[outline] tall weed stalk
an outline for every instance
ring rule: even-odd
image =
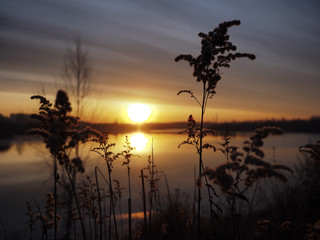
[[[98,146],[93,148],[92,151],[97,153],[98,154],[105,160],[107,167],[108,178],[109,186],[110,201],[109,204],[109,239],[111,240],[111,224],[112,219],[113,217],[114,227],[116,238],[118,240],[118,234],[116,217],[115,210],[115,196],[113,188],[112,180],[112,176],[113,162],[120,157],[120,153],[115,153],[111,150],[115,145],[115,143],[109,143],[109,139],[107,135],[105,134],[98,137],[90,140],[98,144]]]
[[[201,109],[199,134],[196,145],[199,157],[198,170],[198,177],[200,178],[202,174],[203,160],[203,137],[205,136],[204,125],[204,117],[207,105],[208,99],[210,99],[214,96],[217,83],[221,78],[221,68],[230,68],[230,62],[238,58],[247,58],[251,60],[255,60],[255,56],[252,54],[235,52],[237,48],[233,43],[229,41],[228,28],[235,26],[240,25],[240,21],[238,20],[231,21],[220,23],[218,27],[206,34],[201,32],[197,35],[201,38],[201,50],[199,55],[196,58],[189,54],[187,55],[180,55],[174,59],[177,61],[183,60],[188,62],[191,67],[193,67],[193,76],[196,78],[197,82],[201,82],[202,95],[200,100],[189,90],[183,90],[178,92],[178,95],[182,93],[188,93],[197,103]],[[198,239],[201,239],[201,190],[199,187],[198,192],[197,221],[197,225]],[[190,135],[194,137],[195,133],[189,133],[190,134],[186,143],[194,144],[189,141]],[[190,118],[193,116],[189,117],[189,122],[195,121]]]
[[[128,190],[129,194],[128,201],[128,219],[129,233],[128,231],[129,236],[129,240],[133,239],[132,238],[132,204],[131,185],[130,166],[130,162],[132,157],[137,156],[131,153],[134,149],[131,145],[129,140],[127,135],[126,138],[126,139],[124,147],[125,147],[125,151],[124,149],[121,154],[122,154],[125,160],[122,164],[122,166],[126,166],[127,167],[128,183]]]

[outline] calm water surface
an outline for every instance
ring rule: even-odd
[[[1,140],[0,158],[0,217],[9,235],[14,236],[18,239],[26,239],[28,230],[25,223],[27,219],[24,215],[26,201],[32,202],[35,200],[41,204],[45,201],[45,194],[52,190],[52,161],[43,143],[38,141],[15,140],[10,142]],[[185,140],[186,136],[173,133],[132,133],[128,135],[132,144],[136,147],[135,154],[140,155],[133,158],[131,164],[131,170],[133,194],[133,211],[141,211],[141,187],[140,170],[146,167],[148,157],[152,152],[152,144],[154,158],[157,169],[164,172],[169,182],[171,193],[177,188],[191,195],[194,184],[194,168],[197,164],[198,158],[194,148],[188,144],[178,148],[179,143]],[[272,136],[265,140],[264,150],[266,155],[265,159],[271,163],[275,161],[293,167],[302,157],[298,150],[299,146],[309,143],[314,143],[320,139],[320,134],[293,134],[289,133],[281,136]],[[106,167],[103,160],[95,153],[89,151],[94,145],[91,143],[81,146],[81,155],[85,160],[86,171],[83,176],[93,176],[94,167],[98,166],[106,174]],[[125,187],[127,186],[127,168],[122,166],[123,158],[114,163],[113,177]],[[224,162],[222,154],[218,152],[206,151],[204,155],[205,166],[214,167]],[[110,135],[110,142],[115,143],[114,152],[124,151],[125,134]],[[232,145],[241,147],[244,140],[248,139],[251,134],[239,134],[232,137]],[[217,146],[222,140],[222,136],[211,136],[206,138],[207,142]],[[166,198],[166,190],[163,175],[159,173],[160,181],[160,187],[164,193],[162,199]]]

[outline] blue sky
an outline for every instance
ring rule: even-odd
[[[319,115],[320,66],[320,2],[316,0],[302,1],[295,0],[271,1],[260,1],[248,0],[240,1],[146,0],[100,1],[71,0],[67,1],[31,0],[1,0],[0,8],[0,113],[7,115],[13,112],[33,112],[38,105],[28,99],[32,95],[45,90],[47,96],[53,98],[59,86],[65,52],[71,46],[74,36],[80,36],[88,52],[95,71],[94,90],[88,101],[88,109],[95,109],[95,121],[125,121],[125,109],[128,104],[134,102],[143,102],[152,106],[154,110],[152,121],[176,121],[185,120],[190,112],[197,116],[197,105],[185,96],[175,96],[180,89],[190,89],[196,92],[200,87],[193,78],[191,68],[184,62],[175,63],[174,58],[183,52],[198,55],[200,47],[199,32],[209,32],[221,22],[236,19],[241,20],[241,25],[230,29],[231,41],[238,46],[238,51],[253,53],[258,58],[254,61],[240,60],[224,71],[222,78],[218,85],[217,94],[209,104],[208,117],[210,121],[219,116],[219,120],[224,121],[270,118],[308,118],[314,115]]]

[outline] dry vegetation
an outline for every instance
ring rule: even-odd
[[[186,60],[194,68],[193,76],[201,83],[202,95],[199,100],[190,90],[182,90],[177,94],[186,93],[199,104],[201,113],[200,126],[196,126],[196,120],[190,115],[187,128],[184,132],[188,138],[178,146],[183,147],[187,144],[193,146],[199,157],[198,166],[194,189],[194,196],[192,200],[176,191],[173,195],[164,173],[157,170],[152,154],[146,161],[146,167],[142,169],[140,176],[132,176],[130,170],[130,161],[134,157],[130,143],[127,138],[122,152],[117,153],[113,151],[114,143],[109,142],[108,135],[89,128],[79,128],[79,118],[70,116],[71,106],[67,94],[63,91],[58,91],[54,107],[44,96],[35,96],[31,98],[40,100],[39,113],[32,116],[41,121],[42,127],[30,130],[29,134],[41,135],[51,156],[53,163],[52,179],[53,189],[52,193],[48,193],[46,202],[43,207],[35,201],[27,203],[26,214],[30,231],[29,239],[149,239],[300,239],[319,239],[320,223],[320,176],[319,172],[320,152],[320,144],[302,146],[299,150],[306,154],[306,162],[294,171],[283,165],[271,164],[264,160],[263,140],[273,134],[281,134],[281,130],[274,127],[258,128],[242,146],[233,146],[227,132],[218,147],[205,142],[205,136],[215,133],[211,130],[204,129],[204,118],[208,100],[214,96],[217,82],[221,79],[220,68],[229,68],[231,62],[239,58],[247,58],[253,60],[255,55],[236,52],[236,46],[229,41],[228,28],[240,24],[237,20],[223,23],[208,33],[198,33],[201,40],[201,51],[199,56],[179,55],[175,61]],[[97,145],[91,150],[106,163],[106,171],[95,167],[94,176],[83,177],[84,167],[81,157],[75,152],[80,142],[85,143],[89,141],[93,142]],[[255,200],[258,193],[258,185],[273,178],[286,183],[290,177],[290,183],[272,191],[274,200],[262,209],[255,209]],[[206,167],[202,151],[213,151],[225,156],[225,163],[215,168]],[[133,218],[131,191],[141,191],[141,211],[144,215],[140,220]],[[127,167],[128,183],[120,183],[113,174],[114,161],[123,161],[123,167]],[[141,189],[131,189],[131,178],[141,178]],[[166,183],[168,195],[159,190],[159,181]],[[122,209],[122,200],[127,201],[127,209]],[[123,191],[128,191],[128,199],[123,199]]]

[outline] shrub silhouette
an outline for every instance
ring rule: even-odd
[[[28,131],[29,134],[42,136],[43,140],[46,144],[46,148],[48,148],[53,159],[54,171],[53,177],[54,179],[54,215],[57,216],[57,204],[58,200],[57,187],[57,183],[61,177],[58,173],[58,163],[66,171],[69,182],[71,186],[74,197],[77,207],[84,238],[86,238],[85,227],[82,221],[81,213],[77,194],[76,193],[76,188],[73,179],[77,171],[78,172],[83,173],[85,170],[81,158],[76,156],[72,157],[71,153],[74,151],[79,142],[86,142],[91,135],[96,135],[100,136],[100,134],[92,129],[88,128],[82,129],[79,130],[79,118],[68,115],[72,110],[67,93],[59,89],[56,98],[54,106],[53,108],[51,102],[44,97],[39,95],[32,96],[31,99],[36,99],[40,100],[39,114],[32,114],[32,118],[37,119],[41,122],[41,128],[32,129]],[[54,237],[56,240],[57,223],[56,216],[54,219]]]
[[[211,180],[214,185],[218,187],[219,191],[226,201],[229,207],[232,219],[232,233],[233,239],[240,239],[242,237],[246,239],[247,230],[253,202],[255,197],[258,185],[260,179],[264,179],[274,177],[283,182],[287,182],[287,176],[280,171],[283,170],[293,174],[293,171],[287,166],[279,164],[271,164],[265,161],[264,158],[265,154],[261,148],[263,145],[263,140],[270,135],[279,135],[283,133],[279,128],[273,127],[265,127],[256,129],[255,134],[250,137],[250,140],[244,141],[241,152],[238,147],[230,145],[231,138],[227,135],[223,136],[224,142],[216,149],[224,155],[226,162],[214,169],[207,166],[202,175],[202,176],[206,176]],[[248,212],[247,219],[241,231],[240,228],[239,213],[239,201],[245,201],[248,207]],[[248,190],[254,185],[254,191],[250,200]]]

